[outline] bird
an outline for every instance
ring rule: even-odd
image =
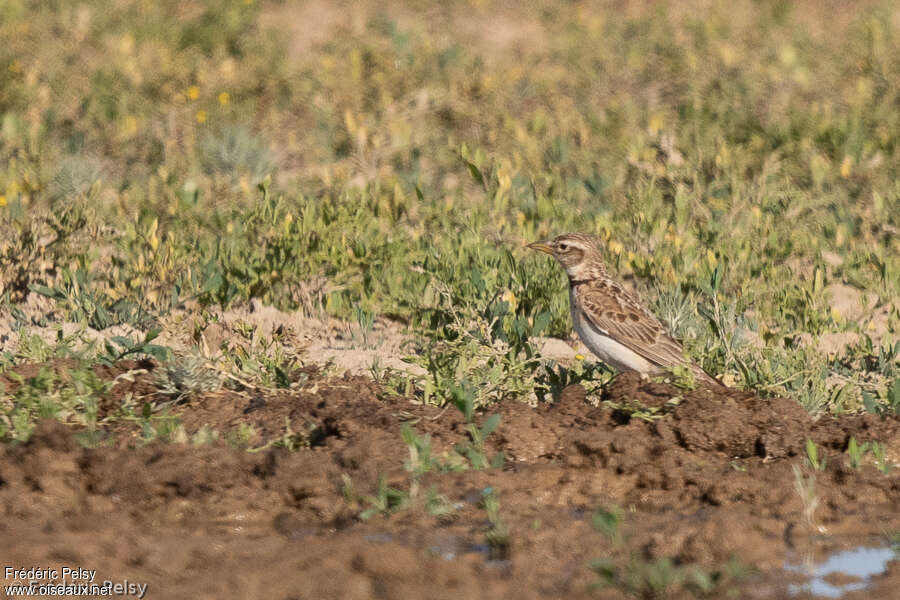
[[[575,233],[567,233],[551,239],[538,241],[528,244],[529,248],[553,256],[565,270],[569,280],[570,309],[574,328],[585,346],[602,361],[620,371],[636,371],[645,375],[656,375],[676,367],[688,367],[693,374],[696,382],[719,388],[726,387],[722,382],[685,357],[682,345],[649,309],[612,277],[602,257],[601,241],[598,237]]]

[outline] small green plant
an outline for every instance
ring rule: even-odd
[[[382,394],[394,397],[409,397],[413,396],[415,388],[414,377],[408,373],[392,368],[382,368],[380,362],[380,357],[376,355],[369,370],[369,374],[377,385]]]
[[[356,320],[362,339],[362,345],[365,349],[370,347],[370,337],[374,326],[375,318],[375,314],[372,312],[367,310],[360,306],[355,307],[355,314]]]
[[[74,348],[82,339],[81,331],[65,336],[61,327],[56,328],[56,338],[55,343],[50,343],[44,340],[40,335],[30,333],[24,327],[17,330],[18,344],[15,352],[4,353],[6,359],[0,358],[0,364],[6,362],[10,365],[29,362],[39,363],[48,361],[55,358],[73,358],[79,361],[86,360],[93,349],[93,343],[86,343],[79,351]]]
[[[167,347],[151,343],[161,334],[161,328],[156,328],[147,332],[142,339],[138,340],[124,336],[115,336],[105,341],[104,347],[107,354],[98,357],[98,361],[104,364],[111,365],[126,358],[139,358],[143,356],[149,356],[161,361],[165,361],[169,359],[171,351]]]
[[[346,473],[342,473],[341,476],[340,492],[345,502],[350,503],[356,503],[356,498],[355,487],[350,475]]]
[[[419,437],[408,423],[404,423],[401,430],[401,436],[408,449],[409,457],[404,466],[416,479],[425,473],[433,471],[456,471],[472,469],[502,468],[505,458],[501,452],[488,459],[484,447],[486,438],[495,430],[500,420],[500,415],[493,415],[485,420],[480,428],[472,421],[467,426],[469,441],[455,445],[452,454],[445,453],[440,457],[432,456],[431,439],[430,433]]]
[[[823,454],[820,459],[817,446],[809,437],[806,442],[806,451],[807,455],[806,457],[809,465],[814,469],[818,471],[825,471],[827,464],[827,456]]]
[[[619,547],[623,542],[622,525],[624,518],[624,512],[621,507],[616,504],[607,509],[597,507],[592,514],[592,527],[607,537],[612,542],[615,547]]]
[[[825,530],[817,524],[815,517],[815,512],[818,507],[819,501],[816,486],[816,470],[811,470],[807,476],[803,468],[795,464],[792,468],[794,476],[794,484],[795,490],[801,500],[803,508],[803,517],[807,527],[810,532],[822,532]]]
[[[390,514],[407,507],[410,502],[410,494],[400,489],[389,486],[383,476],[379,476],[376,490],[374,494],[365,496],[363,500],[371,506],[360,514],[359,518],[365,521],[378,514]]]
[[[311,444],[311,438],[315,431],[315,426],[308,427],[306,432],[295,432],[289,416],[285,416],[285,424],[283,433],[271,443],[276,447],[283,448],[289,451],[296,451],[302,448],[309,448]]]
[[[874,457],[874,463],[877,469],[883,473],[886,474],[890,473],[893,469],[895,465],[888,460],[885,455],[885,449],[883,444],[874,441],[870,447]]]
[[[144,442],[149,442],[157,440],[165,442],[186,443],[188,439],[187,433],[180,419],[176,416],[166,414],[164,410],[163,414],[154,414],[153,407],[149,402],[143,402],[141,409],[141,413],[137,420],[141,428],[141,437]]]
[[[158,388],[158,393],[169,398],[168,403],[175,404],[187,401],[198,395],[214,391],[220,388],[222,383],[219,373],[213,368],[209,366],[206,360],[199,356],[193,355],[187,355],[162,364],[154,373],[154,381]]]
[[[856,440],[852,435],[849,441],[847,450],[849,461],[849,466],[854,469],[859,469],[860,466],[865,455],[871,448],[871,444],[867,441],[860,446]]]
[[[243,378],[248,378],[256,384],[268,387],[288,388],[295,383],[299,383],[296,371],[301,364],[297,350],[288,328],[279,326],[267,334],[259,328],[239,319],[231,324],[232,331],[239,335],[232,342],[228,352],[224,356],[228,371],[235,373],[241,378],[228,378],[233,382],[238,382]]]
[[[62,284],[52,287],[33,283],[28,287],[33,292],[56,300],[66,309],[73,320],[85,323],[93,329],[101,330],[117,324],[145,325],[150,322],[148,316],[137,303],[122,299],[110,304],[101,295],[96,292],[92,277],[85,268],[79,267],[74,272],[69,269],[62,270]]]
[[[896,415],[900,415],[900,375],[894,379],[887,395],[885,406],[885,411]]]
[[[687,366],[683,365],[677,365],[669,369],[673,377],[673,385],[681,389],[689,391],[697,388],[694,372]]]
[[[480,270],[466,269],[464,281],[458,282],[459,289],[435,277],[429,285],[431,301],[438,307],[430,309],[432,326],[426,330],[430,339],[410,361],[424,368],[429,373],[424,382],[424,401],[441,405],[451,401],[467,413],[504,398],[523,399],[539,396],[548,390],[542,379],[542,363],[531,343],[531,338],[540,334],[548,326],[549,314],[541,313],[531,319],[519,314],[522,307],[512,310],[510,292],[504,300],[502,290],[490,291]],[[522,270],[508,253],[492,267],[512,270]]]
[[[613,410],[619,415],[628,419],[635,418],[650,422],[656,421],[662,418],[681,402],[681,395],[668,399],[665,404],[661,406],[647,406],[638,400],[629,398],[624,402],[619,403],[606,400],[602,402],[603,405]]]
[[[489,526],[485,534],[485,538],[488,548],[488,555],[490,560],[508,560],[510,552],[510,531],[500,515],[500,505],[499,496],[494,488],[486,488],[482,493],[482,505],[488,516]]]
[[[611,380],[616,373],[602,361],[589,362],[585,361],[584,356],[579,354],[571,367],[567,367],[561,364],[547,364],[539,378],[542,385],[540,390],[546,390],[550,397],[558,398],[564,388],[570,385],[582,385],[586,391],[586,396],[590,396]],[[539,398],[545,401],[547,394],[539,392]]]
[[[900,376],[894,378],[893,382],[887,387],[882,389],[877,392],[877,397],[867,390],[863,390],[862,395],[862,399],[863,405],[868,412],[876,414],[887,415],[900,415]]]
[[[190,444],[196,447],[201,446],[214,444],[220,440],[220,432],[205,424],[190,436]]]
[[[443,520],[452,519],[458,510],[460,505],[451,502],[444,496],[438,493],[435,486],[431,486],[426,492],[424,502],[424,507],[428,514],[438,517]]]
[[[252,183],[256,183],[272,171],[274,163],[269,147],[261,137],[254,134],[244,126],[226,126],[221,131],[205,135],[197,146],[198,162],[205,173],[212,175],[223,175],[237,181],[242,176],[250,177]]]
[[[228,432],[225,438],[230,447],[240,449],[248,449],[253,441],[259,435],[256,429],[248,423],[243,422],[239,424],[238,428]]]
[[[485,448],[485,441],[493,432],[499,424],[501,416],[497,414],[486,418],[480,427],[473,422],[469,422],[466,428],[471,441],[455,445],[455,451],[466,458],[473,469],[501,468],[505,460],[504,454],[500,451],[488,460]]]
[[[39,418],[54,418],[62,422],[83,425],[91,432],[96,428],[99,399],[112,388],[114,382],[101,380],[90,368],[84,367],[69,369],[59,373],[48,367],[41,367],[35,377],[25,378],[14,372],[10,372],[6,375],[18,384],[9,404],[0,404],[0,440],[26,441],[30,436]]]
[[[401,435],[404,442],[407,446],[409,454],[409,458],[405,465],[406,469],[411,472],[414,478],[418,477],[441,465],[432,459],[431,450],[431,438],[430,433],[420,437],[416,434],[408,423],[403,423],[401,430]]]
[[[597,508],[592,515],[592,525],[608,538],[614,551],[625,551],[628,557],[624,564],[611,558],[594,559],[591,563],[591,568],[600,578],[590,587],[597,588],[615,587],[636,598],[659,598],[683,590],[697,597],[707,597],[716,593],[718,598],[723,594],[727,595],[731,585],[749,575],[749,570],[734,557],[721,569],[707,571],[699,567],[688,565],[677,565],[668,557],[647,560],[637,553],[627,549],[623,528],[624,513],[619,506],[614,505],[608,509]]]

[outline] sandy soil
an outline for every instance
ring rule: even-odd
[[[209,445],[141,443],[130,426],[118,422],[98,448],[83,448],[73,436],[74,428],[47,420],[26,445],[4,445],[0,462],[0,538],[6,565],[46,567],[76,566],[98,570],[97,578],[148,583],[151,598],[612,598],[643,597],[616,587],[590,589],[600,578],[589,567],[591,560],[606,558],[623,569],[630,562],[662,559],[717,570],[736,556],[752,573],[725,585],[735,598],[789,598],[790,583],[803,579],[782,570],[787,562],[817,562],[838,548],[886,543],[887,535],[900,531],[900,468],[884,475],[868,461],[858,470],[849,468],[845,451],[849,438],[880,441],[895,452],[900,446],[900,420],[868,416],[813,420],[792,400],[764,400],[742,392],[682,391],[625,374],[612,381],[602,398],[615,404],[659,409],[662,418],[646,422],[609,406],[591,407],[579,385],[567,387],[557,401],[534,408],[518,403],[499,404],[500,425],[485,444],[488,457],[502,451],[507,459],[502,469],[428,472],[421,476],[411,507],[361,520],[381,476],[393,487],[409,492],[414,480],[403,464],[410,458],[400,434],[404,421],[433,440],[433,456],[446,456],[468,439],[464,420],[456,409],[443,411],[390,395],[365,377],[324,378],[309,369],[299,389],[256,393],[217,391],[175,408],[190,435],[206,424],[225,434],[246,423],[265,435],[283,432],[287,418],[295,429],[309,432],[309,446],[293,452],[279,447],[249,453],[220,443]],[[101,418],[125,398],[151,391],[153,363],[127,363],[97,370],[104,379],[141,368],[146,371],[118,384],[101,405]],[[895,599],[900,588],[900,561],[896,560],[863,591],[848,593],[847,598]],[[614,506],[624,509],[621,543],[615,543],[592,527],[592,510]],[[508,528],[508,544],[487,543],[489,522],[482,503],[487,489],[500,499],[500,517]],[[824,472],[804,466],[807,437],[829,458]],[[431,487],[451,506],[448,514],[434,515],[424,509],[425,491]],[[814,478],[815,501],[798,493],[796,467],[804,482]],[[24,377],[34,376],[37,364],[17,368]],[[683,589],[663,597],[694,597]],[[9,393],[16,383],[4,377]]]

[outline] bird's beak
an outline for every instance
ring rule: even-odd
[[[548,241],[535,241],[537,242],[530,243],[527,247],[537,251],[552,255],[554,254],[553,248],[550,246]]]

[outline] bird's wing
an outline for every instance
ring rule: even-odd
[[[575,286],[575,296],[584,315],[592,326],[659,367],[668,368],[679,365],[691,365],[684,357],[682,345],[668,334],[666,329],[657,318],[640,304],[617,283],[606,280],[599,279],[580,283]]]

